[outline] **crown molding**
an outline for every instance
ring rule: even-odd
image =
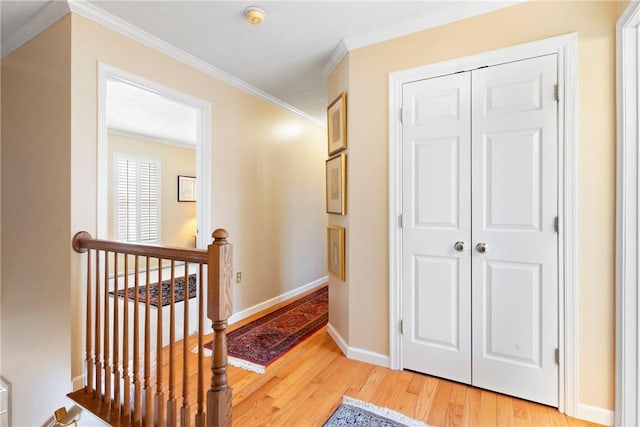
[[[281,100],[245,82],[178,48],[83,0],[69,0],[67,1],[51,1],[33,15],[26,24],[2,41],[1,54],[3,58],[39,34],[71,11],[169,56],[183,63],[244,92],[277,107],[314,125],[323,128],[327,127],[324,122]]]
[[[341,39],[339,43],[334,50],[327,61],[322,70],[324,76],[327,77],[333,72],[335,68],[340,62],[348,53],[349,49],[344,39]]]
[[[496,10],[522,3],[527,0],[501,0],[503,1],[483,2],[478,2],[472,3],[477,9],[467,7],[464,13],[460,13],[460,9],[456,8],[440,11],[435,14],[427,16],[422,16],[402,21],[395,25],[367,33],[357,36],[347,38],[345,42],[349,51],[424,30],[492,12]]]
[[[51,1],[46,4],[40,9],[29,19],[27,23],[19,28],[5,39],[1,42],[1,57],[3,58],[29,41],[56,22],[61,18],[69,13],[69,7],[65,1]]]
[[[477,10],[468,10],[462,15],[459,13],[459,9],[453,9],[429,16],[425,17],[424,16],[402,21],[396,25],[357,36],[349,37],[342,39],[325,64],[323,68],[323,72],[325,76],[329,76],[334,69],[347,53],[353,50],[389,40],[420,31],[487,13],[506,7],[521,3],[527,0],[505,0],[493,2],[478,2],[477,5],[482,6]]]
[[[273,96],[232,75],[225,72],[200,59],[129,23],[83,0],[68,0],[68,4],[71,11],[143,44],[223,82],[246,93],[284,110],[291,114],[320,127],[327,127],[324,122]]]

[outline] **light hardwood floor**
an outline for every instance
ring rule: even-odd
[[[323,328],[268,367],[263,376],[233,367],[229,367],[229,377],[233,392],[233,425],[241,427],[256,426],[320,426],[335,410],[345,395],[395,410],[434,426],[595,426],[593,424],[571,418],[559,413],[556,409],[449,381],[406,371],[394,371],[381,367],[347,359],[326,332]],[[264,313],[242,322],[243,324]],[[234,324],[233,329],[242,325]]]
[[[552,408],[445,380],[406,371],[396,371],[348,359],[343,355],[324,327],[266,368],[265,374],[257,374],[231,366],[227,369],[233,394],[233,427],[266,427],[285,426],[290,427],[321,426],[339,405],[345,395],[395,410],[433,426],[595,426],[593,424],[567,417]],[[129,426],[129,422],[121,419],[108,410],[114,406],[101,404],[81,390],[69,396],[113,425]],[[197,355],[188,351],[188,406],[193,417],[197,410]],[[182,341],[176,343],[175,400],[178,408],[186,402],[182,398],[183,374]],[[231,331],[290,302],[287,301],[230,326]],[[210,358],[204,358],[205,372],[202,383],[205,394],[210,384]],[[169,377],[169,347],[163,349],[163,376],[166,382]],[[156,365],[152,362],[150,382],[154,395]],[[197,346],[197,336],[188,338],[188,350]],[[163,385],[165,399],[172,395]]]

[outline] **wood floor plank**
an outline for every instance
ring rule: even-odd
[[[435,396],[427,419],[429,424],[437,426],[441,426],[444,422],[447,409],[453,387],[453,383],[452,382],[440,379],[438,383]]]
[[[270,413],[274,408],[272,404],[273,398],[268,395],[269,391],[280,383],[282,379],[277,377],[273,377],[261,387],[249,396],[233,406],[233,412],[234,420],[238,415],[242,420],[242,417],[248,417],[252,411],[254,411],[259,408],[268,407]]]
[[[462,421],[461,425],[471,427],[480,425],[481,401],[481,391],[475,388],[469,387],[466,392],[463,413]]]
[[[303,404],[293,406],[291,413],[286,418],[275,420],[276,422],[272,425],[283,426],[296,426],[301,425],[307,422],[311,425],[316,426],[322,425],[326,420],[342,401],[342,396],[332,391],[319,387],[309,398],[305,400]]]
[[[513,413],[513,417],[515,426],[527,426],[532,425],[531,410],[531,406],[529,403],[519,399],[513,399],[511,403],[512,403]]]
[[[496,421],[498,426],[514,426],[514,418],[512,402],[510,397],[504,395],[498,394],[496,397]]]
[[[490,426],[497,426],[497,394],[487,391],[483,390],[481,392],[480,425],[489,427]]]
[[[531,404],[530,410],[532,425],[536,426],[540,425],[541,426],[549,426],[550,422],[547,411],[547,407],[543,405],[537,404]]]
[[[419,395],[421,392],[427,377],[423,375],[411,375],[411,379],[409,384],[407,388],[407,392],[412,394]],[[410,371],[404,371],[408,373]]]
[[[384,387],[379,387],[371,398],[371,402],[378,405],[383,405],[383,402],[386,402],[386,405],[392,407],[398,407],[398,402],[400,394],[408,387],[409,382],[409,378],[405,377],[403,379],[398,371],[387,370],[386,374],[383,381]]]
[[[385,376],[387,369],[375,365],[373,369],[362,386],[358,390],[355,396],[351,396],[364,401],[370,401],[377,389],[381,386]]]
[[[309,402],[317,391],[321,388],[321,384],[315,383],[310,383],[306,387],[299,389],[297,393],[290,395],[290,399],[303,403],[301,406],[307,406],[307,402]],[[277,423],[285,425],[290,421],[294,421],[293,418],[297,416],[298,407],[294,405],[282,405],[276,416],[272,421],[270,425]],[[279,403],[275,402],[275,406],[277,407]]]
[[[337,368],[333,375],[324,378],[323,383],[324,388],[339,393],[344,393],[348,386],[360,389],[367,379],[368,374],[372,371],[372,365],[367,364],[360,362],[353,364],[342,356],[338,360],[340,362],[336,362]]]
[[[406,392],[406,389],[402,394],[398,403],[397,410],[398,411],[412,418],[417,419],[416,412],[416,405],[419,397],[415,394]]]
[[[280,401],[287,399],[298,390],[307,386],[309,379],[313,377],[327,367],[333,360],[333,358],[323,358],[319,360],[313,357],[309,357],[285,375],[277,375],[283,379],[278,385],[271,390],[270,395],[275,398],[276,406],[280,406]],[[312,352],[309,356],[313,356]]]
[[[455,383],[452,385],[452,389],[446,411],[443,426],[458,426],[462,425],[462,419],[464,411],[464,407],[467,387],[461,384]]]

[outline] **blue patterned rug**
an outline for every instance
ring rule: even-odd
[[[420,421],[409,418],[405,415],[387,408],[377,406],[370,403],[351,398],[347,396],[343,396],[343,402],[323,425],[323,427],[341,427],[345,426],[368,427],[428,427],[428,425]]]

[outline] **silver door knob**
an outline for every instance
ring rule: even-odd
[[[465,249],[465,243],[462,241],[456,241],[454,245],[454,249],[459,252],[463,252]]]
[[[482,253],[483,253],[487,252],[488,248],[488,246],[486,243],[482,242],[481,242],[477,244],[476,247],[477,252]]]

